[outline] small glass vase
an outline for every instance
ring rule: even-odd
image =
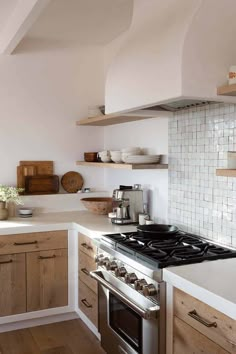
[[[8,218],[8,209],[6,207],[6,202],[0,201],[0,220],[7,220]]]

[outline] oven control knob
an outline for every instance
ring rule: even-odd
[[[139,280],[135,280],[134,285],[135,290],[142,290],[145,285],[147,285],[147,281],[144,279],[137,279]]]
[[[118,267],[116,261],[112,260],[114,261],[106,261],[105,264],[106,269],[109,270],[113,271]]]
[[[146,296],[153,296],[157,294],[157,291],[154,285],[153,284],[149,284],[143,287],[143,295]]]
[[[107,257],[102,257],[104,258],[100,258],[97,263],[99,267],[100,266],[106,265],[106,262],[109,262],[109,258]]]
[[[126,274],[125,275],[125,282],[128,284],[132,284],[138,279],[135,273],[128,273]]]
[[[119,267],[115,269],[115,273],[116,277],[125,277],[125,276],[127,272],[126,268],[122,266],[123,267]]]
[[[97,263],[106,256],[102,255],[104,254],[98,254],[93,258],[95,259],[95,263]]]

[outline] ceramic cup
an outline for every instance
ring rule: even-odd
[[[140,213],[139,216],[139,225],[145,225],[146,223],[146,219],[148,218],[148,214],[144,213]]]

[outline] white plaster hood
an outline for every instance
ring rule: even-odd
[[[178,104],[185,106],[193,101],[213,101],[236,102],[236,97],[217,96],[216,91],[217,86],[227,83],[227,75],[230,65],[236,64],[236,48],[235,44],[236,26],[235,16],[236,10],[236,0],[134,0],[133,15],[130,27],[126,35],[120,50],[113,60],[108,70],[105,93],[106,113],[126,111],[169,103]]]

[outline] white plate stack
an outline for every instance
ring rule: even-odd
[[[130,155],[126,157],[124,162],[126,163],[135,164],[150,164],[159,163],[161,155]]]

